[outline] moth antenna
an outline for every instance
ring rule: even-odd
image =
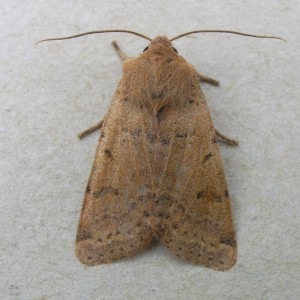
[[[246,33],[236,31],[226,30],[220,30],[216,29],[218,30],[200,30],[192,31],[178,35],[169,40],[172,41],[174,41],[175,40],[191,34],[198,33],[212,33],[210,32],[217,33],[228,33],[240,35],[251,37],[259,38],[278,39],[287,42],[286,40],[280,37],[272,36],[257,35]]]
[[[63,40],[75,38],[87,35],[94,34],[102,33],[117,32],[129,33],[143,38],[148,40],[151,41],[152,39],[142,34],[133,31],[127,30],[117,29],[114,29],[110,30],[101,30],[91,31],[75,35],[65,37],[55,38],[44,39],[37,42],[35,45],[42,42],[51,41]]]

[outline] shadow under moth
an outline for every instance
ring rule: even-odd
[[[89,180],[86,188],[76,240],[76,255],[82,263],[89,265],[107,263],[133,255],[144,250],[155,237],[179,258],[218,270],[230,269],[236,262],[237,248],[229,195],[217,143],[217,137],[229,144],[237,144],[237,142],[226,137],[215,129],[203,94],[198,80],[202,80],[217,85],[217,81],[201,74],[179,54],[172,45],[172,41],[192,33],[205,32],[231,33],[263,38],[281,38],[269,36],[260,36],[225,30],[199,30],[183,34],[170,39],[162,35],[152,39],[144,35],[128,30],[99,30],[62,38],[47,39],[42,41],[68,39],[94,33],[115,32],[127,32],[151,41],[142,54],[135,58],[128,58],[114,41],[113,45],[123,61],[123,75],[104,120],[81,134],[82,137],[102,127],[102,130]]]

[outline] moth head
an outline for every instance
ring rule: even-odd
[[[142,51],[145,52],[158,52],[161,50],[169,51],[173,52],[178,53],[178,52],[172,45],[171,41],[165,36],[159,36],[149,42],[151,43]]]

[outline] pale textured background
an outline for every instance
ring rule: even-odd
[[[296,0],[278,1],[271,0],[239,1],[157,1],[64,1],[2,0],[0,15],[0,52],[1,124],[0,295],[1,299],[262,299],[300,299],[299,176],[299,78],[300,74],[299,49],[300,2]],[[216,127],[224,133],[240,140],[240,146],[236,148],[220,145],[232,201],[238,241],[238,263],[231,271],[223,273],[179,261],[156,242],[148,251],[135,257],[109,265],[90,267],[82,266],[74,255],[74,241],[83,195],[93,158],[99,132],[79,142],[75,134],[96,122],[104,115],[121,74],[121,63],[109,43],[115,38],[130,56],[138,55],[148,42],[132,35],[118,34],[92,36],[71,41],[34,45],[38,39],[78,33],[96,28],[128,28],[153,36],[160,34],[171,36],[190,30],[202,28],[225,28],[261,34],[270,34],[284,36],[289,42],[254,39],[230,35],[206,34],[187,37],[174,43],[180,54],[205,74],[221,80],[221,86],[217,88],[202,84]]]

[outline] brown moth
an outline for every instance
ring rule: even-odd
[[[102,131],[84,198],[76,241],[76,255],[82,263],[89,265],[107,263],[133,255],[145,249],[154,237],[158,239],[173,253],[180,258],[218,270],[230,269],[236,263],[237,251],[236,240],[229,196],[216,137],[220,137],[229,144],[238,144],[215,130],[203,93],[199,84],[199,79],[215,84],[219,82],[200,74],[173,47],[171,41],[190,33],[178,36],[170,40],[164,36],[158,36],[153,40],[143,35],[129,31],[122,31],[131,33],[150,40],[149,46],[136,58],[127,58],[117,45],[113,44],[120,56],[124,60],[123,75],[104,121],[82,133],[81,137],[101,127]],[[66,39],[97,32],[91,32],[59,39]],[[99,32],[110,32],[118,30],[98,31]],[[239,34],[231,31],[219,31]]]

